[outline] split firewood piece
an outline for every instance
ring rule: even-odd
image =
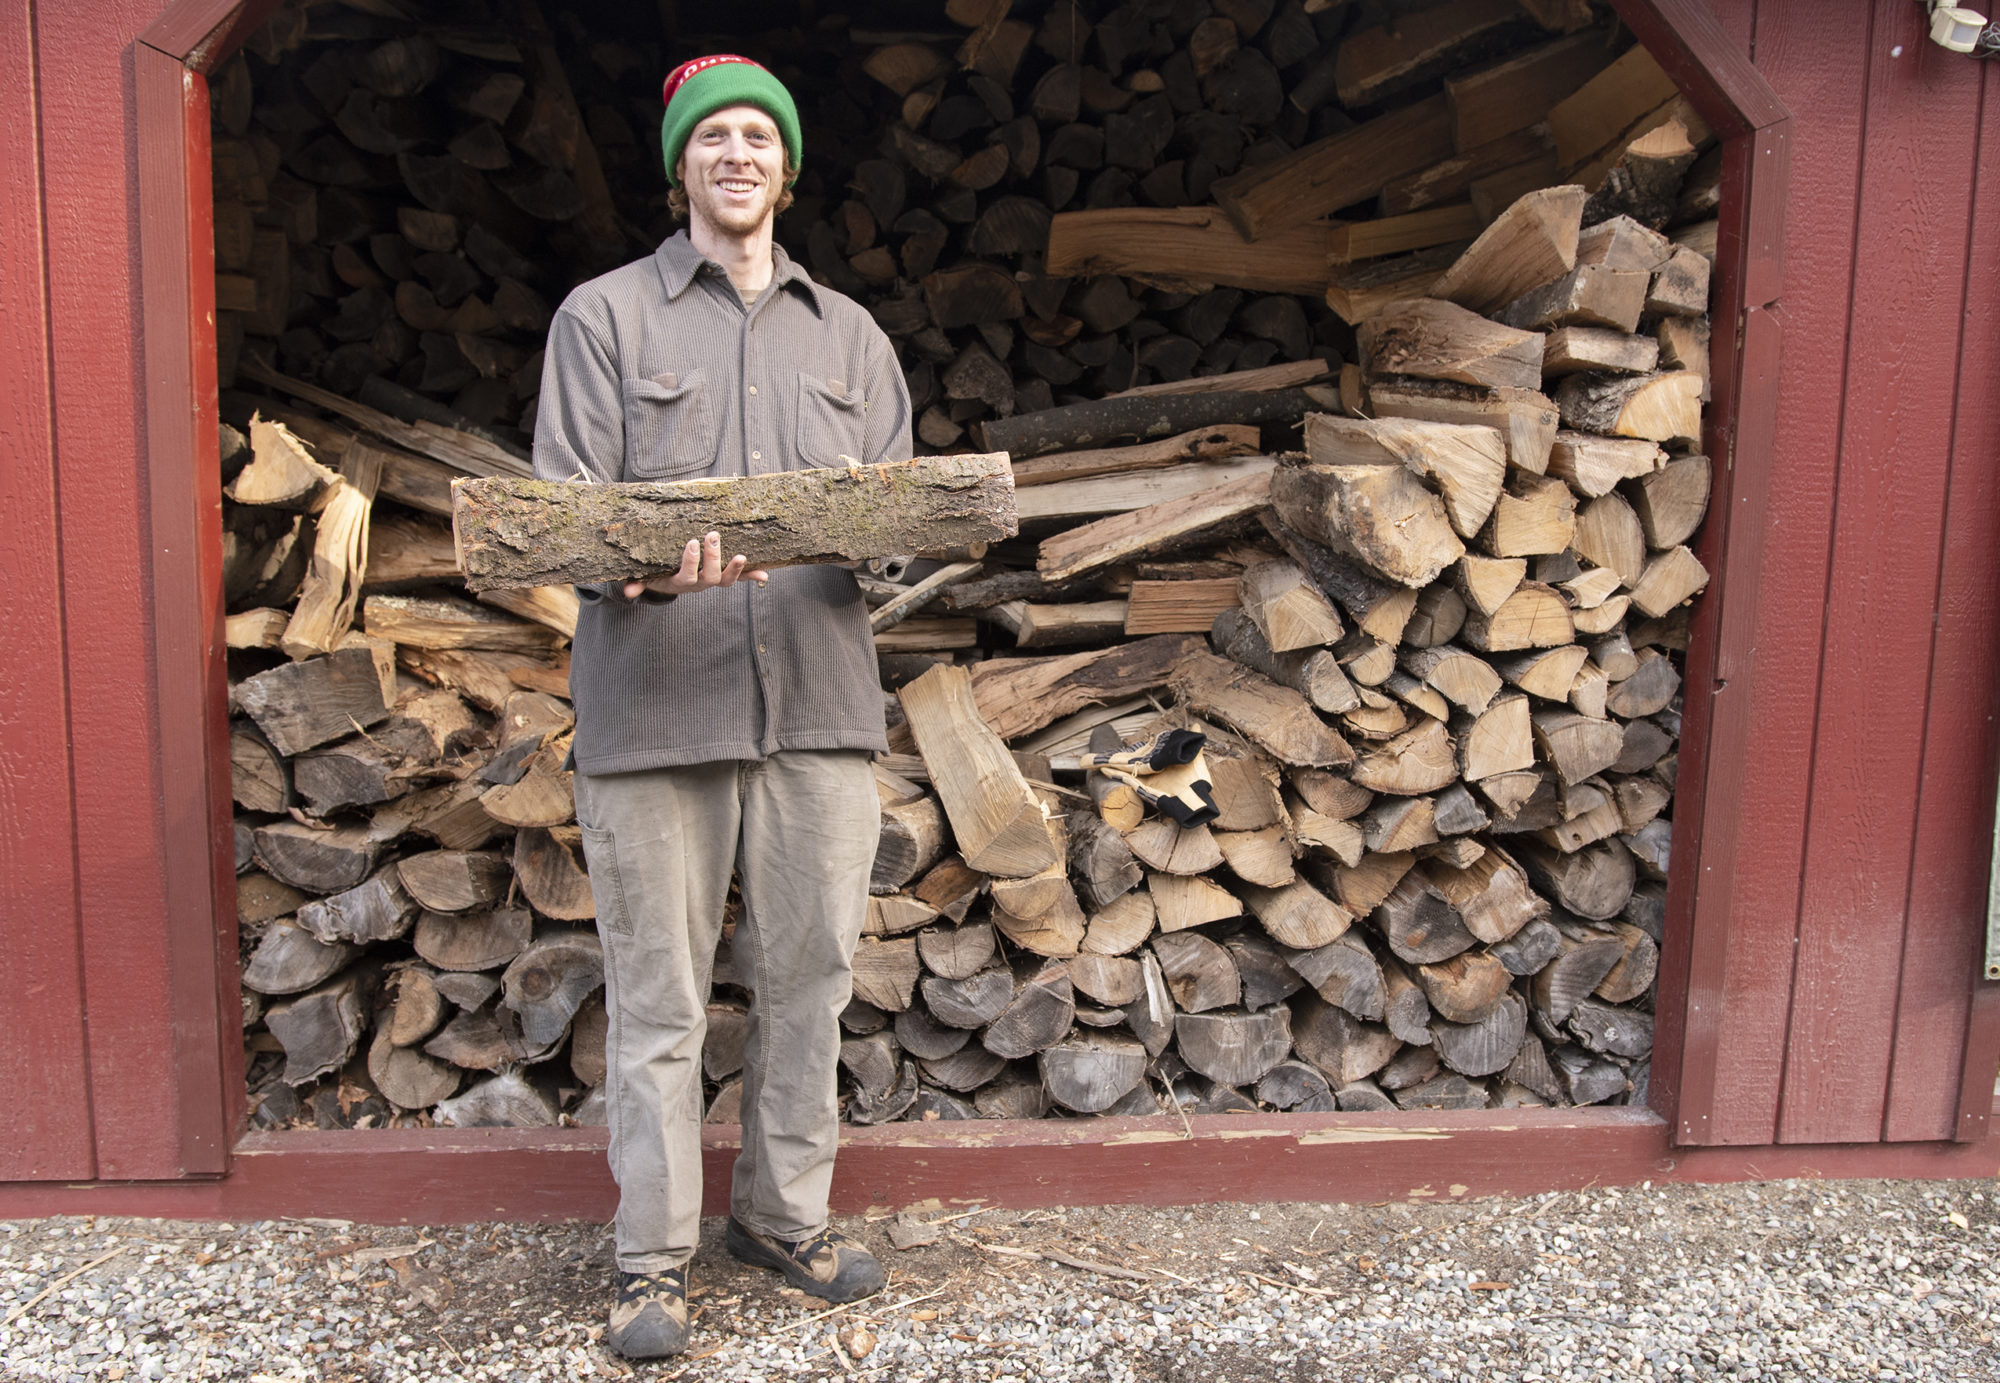
[[[344,941],[324,942],[289,918],[280,917],[269,922],[243,970],[243,986],[258,994],[281,995],[300,993],[325,982],[347,965],[359,952],[357,947]]]
[[[1591,160],[1649,112],[1678,96],[1678,88],[1643,45],[1636,45],[1548,112],[1548,122],[1555,141],[1558,160],[1565,169],[1575,168]]]
[[[1432,799],[1423,796],[1402,798],[1386,796],[1377,800],[1361,821],[1366,847],[1372,851],[1388,853],[1406,852],[1437,842],[1435,805]]]
[[[361,883],[342,892],[303,904],[296,915],[298,924],[324,942],[342,940],[361,944],[398,939],[409,933],[419,908],[403,888],[393,865],[385,865]]]
[[[1124,447],[1066,452],[1039,458],[1014,460],[1011,467],[1016,486],[1024,488],[1090,477],[1170,467],[1186,462],[1212,461],[1254,454],[1259,450],[1259,430],[1252,425],[1220,424],[1153,441]]]
[[[923,965],[935,975],[950,980],[964,980],[980,972],[991,960],[995,952],[994,931],[990,924],[984,922],[926,928],[917,934],[916,943]]]
[[[1607,1004],[1587,997],[1574,1007],[1565,1027],[1584,1049],[1613,1056],[1636,1059],[1648,1056],[1652,1050],[1654,1034],[1654,1019],[1652,1015],[1627,1006]]]
[[[1590,927],[1558,923],[1559,942],[1556,956],[1533,977],[1529,990],[1539,1015],[1552,1026],[1565,1023],[1576,1004],[1587,998],[1624,957],[1624,942],[1616,934]]]
[[[1086,933],[1086,919],[1072,889],[1065,879],[1043,912],[1032,918],[1012,916],[996,898],[991,919],[999,932],[1013,945],[1043,957],[1064,958],[1077,954]]]
[[[1613,686],[1607,698],[1607,707],[1613,714],[1628,720],[1652,715],[1666,708],[1680,690],[1681,680],[1670,659],[1655,649],[1648,648],[1638,653],[1634,672]]]
[[[1154,896],[1150,890],[1126,894],[1105,905],[1089,917],[1085,939],[1079,950],[1096,954],[1123,955],[1135,950],[1154,930],[1157,918]]]
[[[1483,652],[1500,652],[1539,647],[1558,647],[1569,643],[1576,634],[1567,601],[1552,587],[1533,581],[1523,582],[1491,616],[1469,613],[1460,635],[1466,644]]]
[[[506,859],[496,853],[438,850],[403,857],[396,865],[402,885],[421,906],[434,912],[460,912],[494,905],[505,897],[513,876]]]
[[[1493,314],[1504,325],[1543,333],[1566,327],[1606,328],[1619,333],[1634,333],[1645,310],[1649,276],[1637,271],[1617,269],[1602,265],[1579,265],[1563,275],[1526,291]]]
[[[1059,963],[1044,963],[1022,969],[1011,1002],[987,1025],[980,1042],[989,1053],[1010,1060],[1031,1056],[1052,1046],[1070,1031],[1075,1015],[1074,991],[1066,966]]]
[[[1426,207],[1465,199],[1474,184],[1495,174],[1538,160],[1545,166],[1552,165],[1553,151],[1548,129],[1538,121],[1524,128],[1493,138],[1383,185],[1378,207],[1382,215],[1398,215]]]
[[[941,1060],[952,1055],[966,1046],[972,1036],[967,1030],[938,1024],[921,1006],[913,1005],[895,1016],[894,1031],[897,1043],[910,1055],[929,1061]]]
[[[1302,695],[1231,661],[1198,650],[1183,658],[1174,671],[1174,687],[1195,712],[1222,722],[1287,763],[1311,766],[1343,766],[1354,761],[1353,752],[1341,737],[1318,717]]]
[[[1432,288],[1431,295],[1479,312],[1492,312],[1537,285],[1560,277],[1574,268],[1586,192],[1579,186],[1546,187],[1520,197],[1496,218]],[[1520,386],[1537,388],[1538,380]]]
[[[1550,332],[1544,347],[1543,368],[1545,379],[1590,371],[1632,374],[1650,373],[1658,367],[1661,356],[1660,343],[1656,339],[1598,327],[1584,326],[1564,326]]]
[[[1277,763],[1256,752],[1239,755],[1222,751],[1230,747],[1214,742],[1205,756],[1218,813],[1213,827],[1218,831],[1255,831],[1285,823],[1286,815],[1281,793],[1282,778]]]
[[[1490,1016],[1509,992],[1513,978],[1503,965],[1484,951],[1475,949],[1466,951],[1442,961],[1415,966],[1415,979],[1423,989],[1433,1010],[1448,1022],[1460,1024],[1477,1024]]]
[[[453,489],[454,526],[468,590],[634,579],[674,570],[688,539],[719,530],[726,551],[747,553],[754,568],[861,558],[888,552],[948,551],[1013,535],[1017,528],[1007,456],[930,457],[857,468],[829,468],[744,477],[660,483],[580,485],[500,478],[461,480]]]
[[[1348,637],[1360,633],[1389,646],[1400,642],[1419,595],[1416,590],[1384,579],[1361,565],[1283,524],[1268,510],[1259,516],[1262,524],[1311,579],[1355,621],[1356,628]]]
[[[1535,742],[1542,758],[1554,768],[1564,784],[1576,784],[1609,768],[1618,760],[1623,746],[1623,729],[1617,722],[1594,720],[1567,710],[1544,709],[1533,713]]]
[[[1260,470],[1186,496],[1114,515],[1060,533],[1041,542],[1036,569],[1049,581],[1066,580],[1125,558],[1136,556],[1257,511],[1267,503],[1273,472]]]
[[[1658,550],[1680,547],[1699,528],[1708,507],[1711,483],[1711,466],[1707,456],[1691,455],[1668,459],[1663,466],[1624,488],[1643,531],[1646,544]]]
[[[1294,953],[1259,931],[1247,929],[1228,938],[1222,943],[1237,967],[1241,984],[1241,1002],[1247,1009],[1262,1009],[1287,998],[1302,988],[1305,982],[1288,960]]]
[[[1077,811],[1065,818],[1069,835],[1067,862],[1082,898],[1093,907],[1101,909],[1138,886],[1143,881],[1143,873],[1124,835],[1111,827],[1095,812]]]
[[[1290,968],[1325,1001],[1338,1005],[1359,1019],[1378,1021],[1386,1017],[1387,991],[1383,967],[1365,942],[1354,932],[1347,932],[1325,945],[1295,952],[1290,956]]]
[[[1608,929],[1618,937],[1624,948],[1623,953],[1593,992],[1596,997],[1609,1003],[1624,1004],[1638,999],[1650,990],[1656,976],[1659,954],[1657,943],[1643,929],[1623,921],[1612,921]]]
[[[1382,685],[1383,692],[1404,703],[1420,715],[1443,720],[1450,716],[1450,705],[1438,692],[1407,673],[1399,670],[1393,673]],[[1353,718],[1348,717],[1350,725],[1366,734],[1366,729],[1354,723]]]
[[[1482,230],[1484,224],[1470,203],[1458,203],[1369,220],[1334,223],[1328,233],[1326,257],[1330,264],[1337,266],[1419,250],[1468,242]]]
[[[1556,583],[1558,587],[1572,603],[1573,610],[1580,612],[1590,611],[1614,598],[1622,583],[1617,571],[1593,566],[1583,566],[1577,576]],[[1578,527],[1582,528],[1581,514]]]
[[[1592,500],[1579,511],[1573,544],[1578,557],[1614,574],[1618,583],[1629,588],[1637,585],[1643,577],[1647,560],[1646,542],[1641,520],[1621,494],[1609,493]]]
[[[970,1029],[983,1027],[999,1015],[1013,999],[1015,987],[1012,975],[1004,967],[979,970],[959,980],[934,975],[922,977],[921,985],[923,1002],[934,1018],[947,1025]]]
[[[1241,979],[1228,952],[1202,934],[1191,932],[1176,932],[1154,937],[1151,948],[1176,1008],[1182,1013],[1198,1013],[1236,1005],[1240,1000]]]
[[[1578,673],[1588,657],[1588,651],[1579,645],[1565,645],[1552,648],[1530,650],[1495,659],[1493,665],[1506,681],[1541,699],[1561,703],[1568,700]]]
[[[292,821],[280,821],[257,827],[254,833],[255,858],[269,875],[304,892],[317,895],[333,894],[356,886],[368,876],[379,853],[380,843],[365,827],[343,826],[329,830],[317,829]]]
[[[1282,888],[1266,888],[1247,884],[1243,891],[1244,900],[1268,933],[1281,944],[1299,949],[1310,949],[1325,945],[1340,937],[1352,924],[1352,915],[1304,880],[1296,880]]]
[[[1490,618],[1518,588],[1526,576],[1527,564],[1524,558],[1495,558],[1467,552],[1452,573],[1452,580],[1469,610]]]
[[[1593,662],[1586,660],[1580,667],[1572,684],[1568,698],[1572,709],[1592,718],[1605,717],[1610,682],[1602,670]]]
[[[1005,418],[989,419],[977,425],[980,438],[994,452],[1016,457],[1035,457],[1058,451],[1106,447],[1120,442],[1156,439],[1223,424],[1246,425],[1294,422],[1314,404],[1306,392],[1294,388],[1265,391],[1226,391],[1095,399]]]
[[[477,1084],[455,1097],[441,1101],[433,1108],[439,1123],[460,1128],[497,1127],[550,1127],[556,1124],[557,1111],[550,1097],[530,1083],[520,1071],[510,1069]]]
[[[1340,1087],[1334,1092],[1337,1108],[1343,1112],[1395,1112],[1399,1106],[1374,1082],[1364,1079]]]
[[[1445,91],[1453,112],[1456,144],[1461,151],[1537,123],[1555,103],[1565,99],[1610,62],[1612,55],[1602,32],[1575,33],[1526,50],[1498,62],[1446,78]],[[1579,23],[1551,23],[1542,12],[1563,8],[1552,0],[1522,5],[1548,28],[1589,26],[1593,17],[1585,0],[1567,0],[1568,8],[1582,15]]]
[[[1434,817],[1439,834],[1445,837],[1462,836],[1487,829],[1491,824],[1490,817],[1477,803],[1463,783],[1457,783],[1441,791],[1434,800]],[[1472,848],[1463,852],[1457,846],[1448,851],[1455,867],[1463,868],[1485,854],[1485,846],[1466,840],[1459,845]],[[1432,859],[1446,859],[1447,850],[1441,849],[1427,852]],[[1462,852],[1464,857],[1461,862],[1457,858]]]
[[[1439,791],[1459,776],[1452,743],[1443,723],[1426,717],[1419,724],[1382,744],[1371,746],[1358,757],[1351,772],[1352,781],[1372,791],[1402,796],[1413,796]]]
[[[1270,477],[1269,500],[1279,519],[1307,539],[1351,557],[1382,577],[1414,589],[1430,584],[1442,570],[1464,553],[1464,546],[1453,532],[1444,503],[1408,470],[1392,465],[1312,465],[1284,466]]]
[[[1304,799],[1287,794],[1286,802],[1293,837],[1302,846],[1320,848],[1343,864],[1351,866],[1360,862],[1365,850],[1365,843],[1361,828],[1355,822],[1332,818],[1316,811]]]
[[[513,618],[499,611],[456,598],[389,595],[369,595],[363,605],[363,623],[370,637],[388,640],[399,646],[424,649],[465,649],[542,656],[552,653],[565,641],[562,635],[542,624]]]
[[[1335,269],[1324,294],[1327,305],[1348,325],[1357,327],[1386,310],[1391,304],[1407,299],[1425,297],[1462,249],[1462,241],[1406,255],[1359,263]]]
[[[1453,704],[1476,716],[1483,713],[1502,689],[1501,675],[1488,662],[1452,645],[1443,644],[1427,648],[1405,649],[1399,655],[1399,663],[1409,673],[1434,688]]]
[[[1198,875],[1218,867],[1224,862],[1224,856],[1208,826],[1181,827],[1165,817],[1150,817],[1124,836],[1133,856],[1153,870],[1176,875]]]
[[[1664,227],[1676,214],[1682,180],[1699,156],[1697,137],[1689,128],[1694,125],[1705,139],[1709,132],[1682,97],[1677,97],[1641,120],[1644,130],[1617,151],[1605,151],[1578,173],[1579,181],[1595,189],[1583,212],[1585,221],[1593,223],[1622,214],[1655,229]]]
[[[1122,627],[1113,631],[1111,636],[1182,632],[1208,632],[1217,613],[1237,606],[1238,598],[1238,578],[1141,580],[1134,581],[1124,608]]]
[[[900,935],[921,929],[936,921],[940,914],[936,908],[910,895],[898,893],[887,895],[872,895],[868,898],[862,935],[881,937]]]
[[[1278,560],[1256,563],[1245,570],[1237,582],[1238,602],[1274,653],[1284,653],[1333,644],[1343,636],[1343,626],[1330,601],[1294,562]],[[1309,437],[1312,419],[1323,415],[1308,415]]]
[[[1575,533],[1577,499],[1570,487],[1557,478],[1517,471],[1510,473],[1506,486],[1481,537],[1482,545],[1495,557],[1506,558],[1560,553],[1570,545]]]
[[[1081,710],[1164,688],[1181,659],[1201,642],[1189,635],[1155,635],[1101,649],[1049,657],[992,659],[978,664],[970,671],[979,716],[1003,740],[1017,739]]]
[[[1407,872],[1369,916],[1398,957],[1411,964],[1432,964],[1458,954],[1475,944],[1476,939],[1464,924],[1458,911],[1421,871]]]
[[[913,898],[934,910],[936,914],[951,922],[963,923],[973,901],[988,887],[987,876],[967,867],[959,856],[952,854],[947,856],[927,873],[909,892]]]
[[[1246,239],[1257,241],[1372,197],[1389,182],[1452,156],[1452,119],[1442,94],[1407,106],[1309,144],[1292,154],[1250,167],[1215,182],[1210,193]]]
[[[280,753],[291,756],[374,725],[388,716],[391,707],[383,692],[381,676],[372,651],[351,647],[320,657],[279,667],[246,678],[232,689],[232,698]]]
[[[225,645],[231,649],[277,649],[290,619],[290,613],[282,609],[264,607],[225,616]]]
[[[1120,207],[1056,213],[1048,222],[1046,274],[1075,278],[1117,273],[1139,281],[1232,286],[1262,293],[1319,294],[1327,281],[1329,226],[1313,219],[1253,240],[1240,233],[1224,212],[1214,207],[1191,206],[1162,208]]]
[[[1254,1085],[1288,1055],[1292,1046],[1291,1011],[1281,1003],[1260,1011],[1185,1012],[1176,1016],[1174,1026],[1178,1053],[1189,1068],[1221,1085],[1234,1088]]]
[[[1379,948],[1372,954],[1377,963],[1383,984],[1383,1011],[1381,1018],[1390,1031],[1401,1040],[1417,1047],[1426,1047],[1432,1042],[1429,1026],[1432,1015],[1428,999],[1410,972],[1396,956]]]
[[[1573,785],[1563,785],[1559,792],[1560,821],[1537,832],[1539,838],[1565,852],[1571,852],[1618,833],[1622,823],[1610,790],[1599,778]]]
[[[1610,268],[1642,272],[1650,275],[1658,270],[1674,252],[1674,246],[1665,235],[1624,215],[1618,215],[1586,227],[1580,235],[1577,259],[1578,265],[1599,265]]]
[[[1267,472],[1276,464],[1271,457],[1249,456],[1194,465],[1051,482],[1019,493],[1015,498],[1021,520],[1081,520],[1121,514],[1199,496],[1232,482]]]
[[[1539,390],[1544,343],[1541,334],[1503,326],[1438,296],[1397,301],[1363,323],[1358,333],[1360,349],[1371,373],[1404,375],[1484,386]]]
[[[1590,651],[1591,659],[1613,680],[1624,680],[1637,670],[1637,655],[1624,631],[1617,631],[1593,644]],[[1630,733],[1628,728],[1628,744],[1630,741]]]
[[[1479,1021],[1468,1024],[1455,1023],[1443,1017],[1435,1017],[1430,1025],[1435,1049],[1442,1062],[1463,1077],[1483,1077],[1503,1070],[1514,1060],[1527,1033],[1527,1005],[1511,990],[1504,992],[1491,1012]]]
[[[926,795],[881,808],[881,825],[870,884],[871,892],[895,892],[933,865],[943,852],[946,832],[943,811],[936,799]]]
[[[1505,438],[1508,464],[1518,469],[1540,473],[1546,468],[1548,453],[1560,422],[1554,402],[1535,390],[1510,388],[1485,389],[1475,386],[1444,381],[1400,378],[1375,380],[1369,387],[1368,402],[1375,417],[1402,417],[1434,422],[1497,428]]]
[[[1476,862],[1457,870],[1434,860],[1425,864],[1423,873],[1428,884],[1456,910],[1466,930],[1480,941],[1492,945],[1513,937],[1529,922],[1548,913],[1548,904],[1531,890],[1526,873],[1504,851],[1491,846]]]
[[[1530,768],[1534,761],[1530,702],[1526,696],[1502,692],[1481,715],[1454,718],[1457,753],[1456,766],[1464,779],[1477,783]]]
[[[1613,793],[1621,823],[1620,833],[1630,835],[1641,831],[1663,812],[1672,799],[1672,789],[1658,777],[1620,777],[1613,782]]]
[[[526,771],[514,783],[503,782],[483,792],[478,799],[480,808],[495,821],[517,827],[551,827],[565,825],[574,820],[573,773],[562,768],[568,754],[572,737],[564,736],[547,741],[529,757]]]
[[[1338,1107],[1331,1088],[1323,1074],[1305,1063],[1296,1061],[1281,1061],[1258,1080],[1256,1088],[1257,1099],[1262,1103],[1297,1113],[1331,1112]]]
[[[1084,953],[1068,960],[1069,971],[1074,988],[1097,1002],[1113,1008],[1122,1008],[1139,1000],[1143,994],[1143,978],[1140,963],[1127,957]]]
[[[1659,470],[1666,463],[1666,455],[1656,442],[1644,439],[1609,438],[1580,432],[1559,432],[1551,452],[1548,474],[1566,481],[1582,498],[1596,498],[1610,493],[1623,481],[1644,478]]]
[[[1335,66],[1336,90],[1343,107],[1371,106],[1393,93],[1457,65],[1468,52],[1490,45],[1520,19],[1519,9],[1509,0],[1470,0],[1451,7],[1435,7],[1350,34],[1340,45]]]
[[[1109,1032],[1076,1033],[1039,1053],[1038,1070],[1051,1098],[1063,1107],[1082,1114],[1103,1113],[1144,1081],[1148,1057],[1143,1044],[1131,1037]]]
[[[1600,922],[1618,915],[1632,895],[1636,872],[1631,853],[1615,838],[1566,854],[1542,843],[1523,841],[1519,858],[1539,891],[1577,916]]]
[[[314,546],[291,619],[279,643],[289,658],[300,659],[335,649],[351,627],[370,555],[370,514],[383,469],[381,450],[357,440],[342,456],[339,481],[318,499]]]
[[[1308,875],[1352,914],[1358,917],[1370,914],[1390,895],[1416,862],[1413,855],[1368,854],[1355,866],[1335,865],[1330,867],[1309,858],[1302,862]]]
[[[1397,669],[1397,650],[1395,646],[1356,630],[1336,648],[1334,653],[1369,708],[1378,708],[1383,704],[1380,697],[1368,697],[1368,689],[1383,686]]]
[[[998,877],[1025,878],[1060,862],[1061,851],[1050,828],[1045,809],[998,736],[980,719],[969,677],[963,668],[940,664],[902,689],[900,700],[967,865]]]
[[[426,912],[419,918],[411,943],[419,956],[441,971],[467,972],[491,970],[504,966],[517,957],[532,940],[533,918],[527,907],[497,909],[489,913],[449,914]]]
[[[593,932],[562,929],[540,936],[511,962],[502,977],[502,1006],[518,1016],[522,1037],[531,1044],[550,1045],[560,1040],[584,999],[602,986],[604,977],[602,945]]]
[[[1233,894],[1202,875],[1177,875],[1149,873],[1147,877],[1148,892],[1159,930],[1166,934],[1240,915],[1243,909],[1240,900]]]
[[[1305,696],[1317,710],[1335,714],[1355,708],[1361,702],[1334,653],[1324,648],[1305,648],[1281,654],[1272,652],[1262,633],[1243,610],[1234,608],[1219,613],[1211,626],[1211,640],[1219,653],[1266,677]]]
[[[1269,889],[1281,889],[1292,884],[1296,876],[1291,848],[1281,827],[1275,825],[1256,830],[1216,832],[1214,838],[1224,860],[1235,874],[1246,883]]]
[[[463,1077],[459,1069],[407,1044],[394,1043],[386,1029],[378,1028],[367,1055],[368,1076],[377,1090],[392,1104],[404,1110],[426,1109],[452,1096],[458,1088]]]
[[[293,802],[289,768],[286,758],[250,724],[239,722],[232,725],[230,737],[232,797],[237,805],[247,811],[277,814],[285,811]]]
[[[1531,1092],[1548,1103],[1559,1104],[1567,1101],[1566,1091],[1550,1063],[1541,1038],[1535,1032],[1527,1032],[1515,1056],[1505,1069],[1503,1079]]]
[[[409,778],[398,771],[407,761],[391,742],[371,736],[360,736],[296,756],[290,763],[293,786],[307,813],[319,817],[353,807],[375,807],[403,796],[409,789]]]
[[[1412,648],[1425,649],[1449,642],[1460,632],[1468,610],[1462,598],[1450,584],[1440,580],[1423,589],[1405,631],[1404,642]]]
[[[308,447],[284,425],[254,415],[249,427],[252,457],[224,490],[230,499],[239,504],[265,506],[307,512],[318,508],[322,496],[341,482],[338,474],[314,459]]]
[[[1670,370],[1686,370],[1699,374],[1703,381],[1702,399],[1705,405],[1712,398],[1712,387],[1710,353],[1711,325],[1707,317],[1684,317],[1662,316],[1655,325],[1659,367]]]
[[[286,1003],[272,1006],[265,1014],[265,1025],[287,1056],[282,1079],[295,1087],[343,1066],[354,1053],[367,1024],[367,1003],[373,989],[366,967],[358,967],[323,986]]]
[[[1607,436],[1643,438],[1662,443],[1695,444],[1701,435],[1701,376],[1690,371],[1672,371],[1641,376],[1575,375],[1563,378],[1553,395],[1567,427]]]
[[[1494,427],[1401,418],[1355,419],[1310,413],[1306,420],[1305,445],[1316,463],[1332,466],[1400,465],[1438,486],[1451,525],[1462,538],[1479,532],[1499,495],[1506,472],[1506,439]]]
[[[910,1004],[921,971],[914,938],[887,940],[864,937],[857,946],[852,962],[854,996],[886,1012],[900,1012]]]
[[[1633,607],[1649,617],[1659,618],[1704,589],[1709,579],[1706,569],[1686,546],[1677,546],[1655,555],[1648,563],[1639,581],[1632,586],[1630,594]]]
[[[1321,1071],[1336,1088],[1346,1088],[1383,1069],[1403,1043],[1384,1026],[1355,1018],[1344,1009],[1309,993],[1294,1000],[1291,1011],[1293,1042],[1296,1053]]]

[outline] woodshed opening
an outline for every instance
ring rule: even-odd
[[[879,765],[883,835],[842,1062],[851,1123],[1150,1115],[1648,1105],[1691,607],[1706,584],[1708,301],[1725,177],[1723,144],[1614,13],[1587,0],[1180,0],[1176,3],[733,5],[727,28],[675,6],[371,3],[286,5],[210,75],[238,920],[252,1129],[601,1122],[602,974],[566,773],[568,588],[464,595],[447,524],[454,476],[525,474],[548,314],[576,282],[647,253],[674,227],[659,159],[660,77],[685,57],[736,51],[771,66],[799,99],[806,161],[778,241],[819,280],[866,304],[899,350],[921,452],[1009,451],[1022,535],[977,556],[866,575],[894,749]],[[1084,771],[1082,755],[1195,729],[1217,816],[1184,828],[1165,810],[1188,774]],[[705,1051],[711,1122],[733,1123],[746,994],[724,940]],[[1048,817],[1045,857],[1001,859],[968,832],[976,800]],[[1005,771],[966,782],[955,766],[996,735]],[[941,689],[964,678],[980,717],[955,713]]]

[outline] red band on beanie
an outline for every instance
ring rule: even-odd
[[[666,78],[663,87],[663,105],[670,104],[681,84],[699,71],[726,63],[741,63],[763,70],[761,65],[748,58],[732,54],[715,54],[688,61],[673,69]]]

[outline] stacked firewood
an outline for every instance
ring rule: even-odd
[[[1643,1083],[1677,728],[1675,693],[1709,466],[1697,453],[1717,168],[1707,132],[1630,38],[1587,3],[1287,4],[951,5],[954,33],[849,29],[677,43],[763,56],[803,95],[809,166],[779,235],[815,276],[867,302],[900,350],[926,449],[1011,452],[1024,538],[872,589],[897,752],[882,763],[883,841],[847,1049],[854,1120],[1155,1109],[1168,1088],[1191,1110],[1622,1100]],[[287,6],[216,82],[217,240],[225,402],[225,521],[248,1073],[262,1124],[594,1120],[602,1068],[601,968],[566,772],[568,588],[464,594],[447,525],[451,477],[522,475],[547,309],[580,277],[643,252],[671,227],[648,135],[667,49],[591,39],[565,14],[468,6],[419,22],[355,8]],[[1220,819],[1184,830],[1080,758],[1175,725],[1202,731]],[[991,761],[980,788],[1013,793],[1047,841],[996,869],[955,780]],[[723,945],[710,1017],[711,1118],[732,1119],[746,994]]]

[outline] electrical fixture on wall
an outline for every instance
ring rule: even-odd
[[[1951,51],[1989,57],[2000,55],[2000,23],[1989,23],[1987,15],[1974,10],[1933,0],[1927,0],[1930,20],[1929,37],[1935,43]]]

